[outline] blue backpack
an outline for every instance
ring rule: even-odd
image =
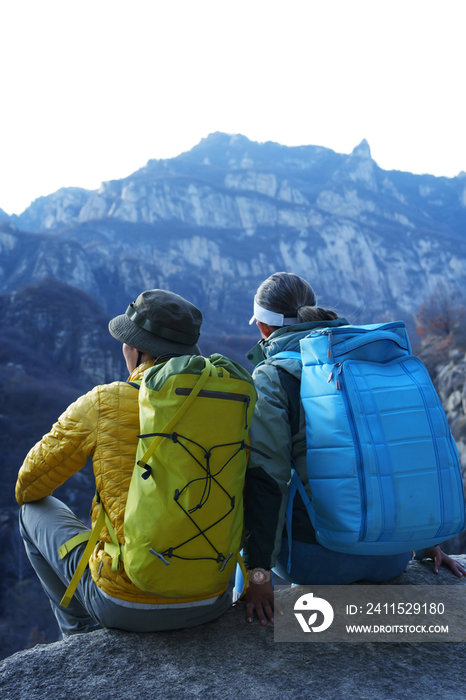
[[[286,522],[290,529],[294,495],[298,489],[304,501],[319,542],[327,548],[340,552],[368,555],[388,555],[434,546],[465,529],[465,499],[458,453],[441,403],[423,363],[411,354],[411,347],[403,322],[356,326],[345,326],[315,330],[300,341],[301,353],[281,352],[270,359],[291,358],[302,361],[301,398],[306,418],[307,469],[312,496],[310,501],[297,474],[293,470]]]

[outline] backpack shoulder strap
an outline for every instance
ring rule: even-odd
[[[124,545],[120,545],[116,537],[114,529],[102,503],[98,494],[96,494],[100,507],[99,515],[93,529],[79,534],[69,540],[61,546],[58,550],[61,560],[77,546],[87,540],[87,545],[83,552],[77,568],[60,603],[62,607],[67,608],[72,598],[86,568],[94,548],[96,545],[102,530],[104,523],[107,527],[112,543],[104,542],[104,550],[112,557],[112,571],[118,570],[120,559],[123,553]]]
[[[101,502],[99,515],[91,533],[90,531],[88,542],[85,548],[78,565],[63,597],[60,603],[62,607],[67,608],[87,566],[89,560],[93,550],[96,545],[105,521],[105,510]],[[60,557],[63,558],[70,551],[81,542],[75,542],[72,548],[71,546],[72,539],[59,548]]]
[[[315,532],[315,514],[308,496],[296,470],[296,465],[292,459],[292,475],[289,486],[289,493],[286,511],[286,526],[288,542],[288,551],[287,572],[291,573],[292,537],[292,529],[293,511],[294,499],[298,492],[299,493],[310,519],[312,526]]]
[[[283,351],[268,359],[275,365],[279,375],[280,382],[289,399],[289,416],[291,431],[293,435],[297,434],[299,430],[301,401],[300,398],[300,382],[294,375],[287,370],[283,363],[279,362],[275,363],[274,360],[289,359],[299,360],[301,363],[301,355],[299,352],[287,351]]]
[[[296,351],[283,351],[274,355],[270,359],[274,360],[275,359],[295,359],[300,361],[301,363],[301,353]]]
[[[289,492],[285,518],[288,542],[288,551],[287,572],[290,573],[291,569],[291,559],[293,539],[292,531],[293,511],[295,498],[298,493],[310,518],[312,528],[315,530],[315,523],[314,512],[310,500],[300,479],[296,469],[296,465],[292,459],[292,476],[289,486]],[[288,396],[290,409],[289,414],[291,432],[294,436],[299,431],[301,399],[300,394],[300,381],[281,364],[283,363],[277,362],[276,367],[279,374],[281,384]],[[301,353],[290,351],[283,351],[273,356],[270,360],[281,359],[293,359],[302,362]]]

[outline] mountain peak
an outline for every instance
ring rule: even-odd
[[[201,142],[226,142],[230,145],[236,142],[239,142],[244,144],[252,142],[245,136],[241,134],[232,134],[218,131],[210,133],[207,137],[201,139]]]
[[[252,142],[246,137],[240,134],[230,134],[218,131],[210,133],[207,137],[202,138],[198,144],[192,148],[190,152],[207,148],[211,149],[212,147],[217,148],[227,148],[233,146],[238,147],[244,147],[250,145]]]
[[[377,192],[377,185],[375,173],[375,164],[372,159],[369,144],[364,138],[359,145],[355,147],[351,154],[348,156],[343,164],[334,174],[332,178],[335,181],[342,177],[356,183],[356,182],[366,189]]]
[[[360,144],[355,147],[351,154],[353,156],[357,156],[371,159],[371,152],[369,144],[365,138],[360,143]]]

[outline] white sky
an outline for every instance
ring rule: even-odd
[[[465,70],[466,0],[97,0],[0,0],[0,207],[8,213],[21,213],[34,199],[68,185],[96,189],[102,181],[124,177],[154,158],[172,157],[191,148],[212,131],[240,133],[257,142],[271,140],[287,145],[318,144],[347,154],[365,137],[369,142],[374,160],[383,168],[453,176],[466,169],[466,117]]]

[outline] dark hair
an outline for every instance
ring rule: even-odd
[[[284,272],[278,272],[273,274],[262,283],[257,290],[256,297],[258,304],[267,310],[282,314],[286,317],[297,317],[297,323],[303,323],[315,321],[326,321],[338,319],[336,312],[317,306],[317,300],[313,289],[307,281],[295,274]]]

